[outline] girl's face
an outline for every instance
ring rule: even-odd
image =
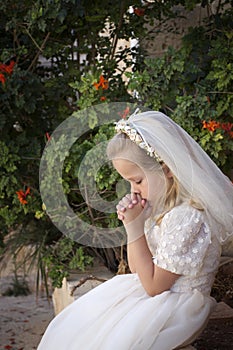
[[[126,180],[130,183],[131,187],[131,193],[138,193],[142,198],[147,200],[150,204],[157,203],[159,199],[163,197],[166,193],[169,179],[171,179],[172,176],[168,168],[165,169],[159,173],[157,172],[146,172],[142,170],[139,166],[132,162],[128,160],[122,159],[113,159],[113,165],[119,174]]]

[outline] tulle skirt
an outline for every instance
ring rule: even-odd
[[[119,275],[98,286],[75,301],[54,318],[48,327],[39,345],[38,350],[162,350],[174,349],[184,343],[200,330],[206,322],[215,303],[211,297],[205,296],[197,290],[186,293],[178,293],[167,291],[153,297],[148,296],[141,284],[137,274],[128,274],[126,275]]]

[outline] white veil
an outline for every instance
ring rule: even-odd
[[[200,203],[204,209],[208,218],[210,225],[213,226],[218,239],[221,244],[227,242],[228,238],[233,236],[233,186],[230,180],[221,171],[194,139],[171,119],[162,113],[153,111],[149,111],[131,115],[127,121],[130,124],[134,127],[157,153],[171,170],[193,199]]]

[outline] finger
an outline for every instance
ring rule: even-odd
[[[129,194],[126,195],[120,200],[125,203],[126,202],[131,202],[131,195]]]
[[[132,204],[131,198],[125,196],[121,201],[119,204],[124,207],[127,208]]]
[[[131,200],[133,204],[137,204],[138,202],[138,198],[136,193],[131,193]]]
[[[118,219],[122,221],[124,220],[124,216],[120,214],[118,214]]]
[[[127,194],[124,199],[125,205],[127,202],[127,208],[131,208],[129,209],[133,208],[134,204],[133,206],[131,195],[132,194]]]
[[[119,204],[116,206],[117,211],[121,212],[125,212],[126,211],[126,207]]]
[[[130,194],[126,194],[125,197],[126,198],[131,201],[132,200],[131,197],[131,192]]]
[[[141,195],[138,193],[134,195],[136,195],[136,197],[137,203],[141,203],[142,199]]]
[[[146,199],[141,199],[141,204],[144,209],[145,207],[148,202],[147,203]]]

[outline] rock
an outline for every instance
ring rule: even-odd
[[[64,278],[63,283],[61,288],[55,288],[54,292],[52,297],[53,301],[55,316],[75,300],[81,296],[105,281],[112,277],[113,277],[113,273],[112,273],[104,266],[99,263],[90,268],[89,268],[83,273],[76,273],[70,276],[68,279]]]
[[[233,257],[233,238],[232,238],[228,240],[228,242],[223,245],[222,250],[222,256],[224,256]]]
[[[223,302],[219,302],[216,307],[212,314],[211,315],[210,320],[220,320],[233,319],[233,308],[232,308],[225,303]]]

